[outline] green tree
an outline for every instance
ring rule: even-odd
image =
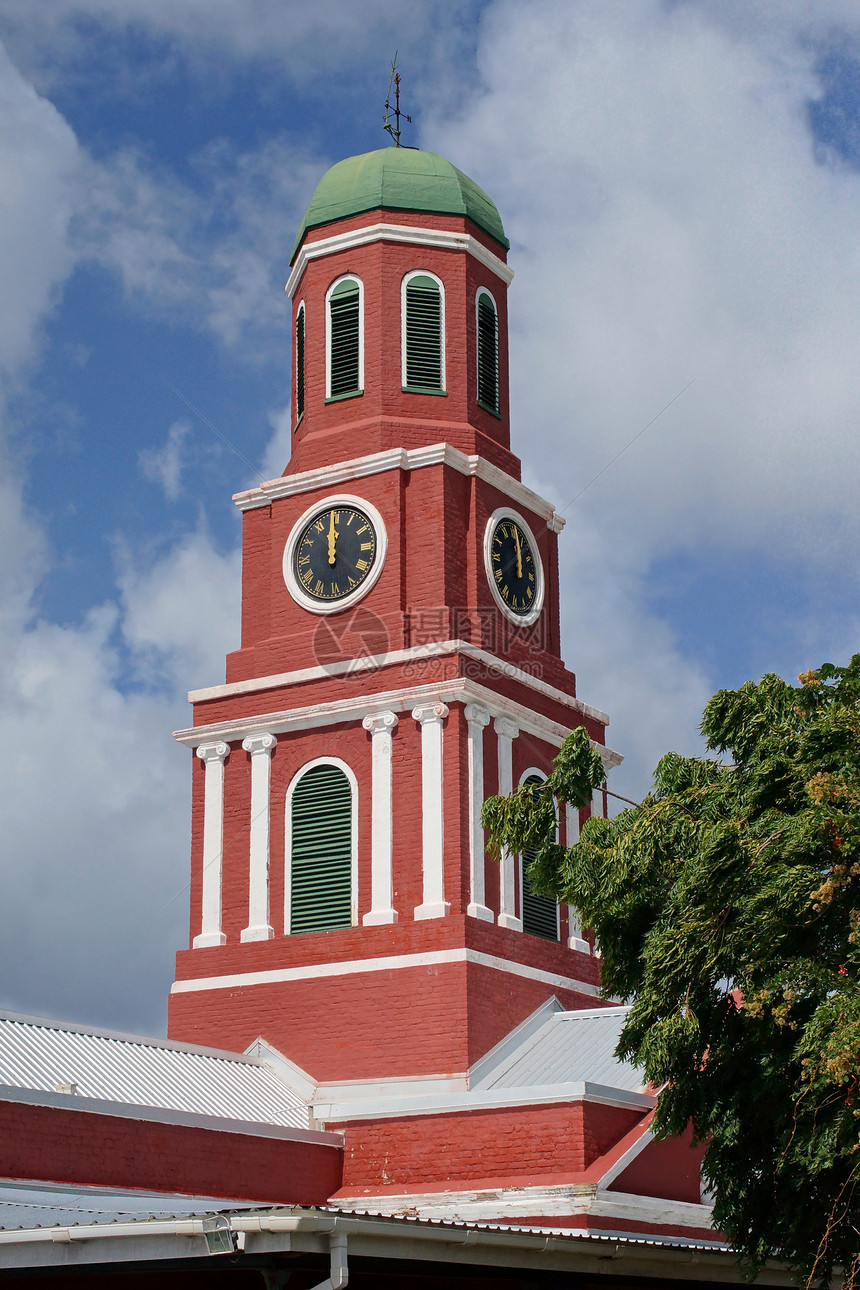
[[[641,804],[609,820],[589,819],[577,844],[567,851],[554,842],[554,799],[581,807],[604,778],[602,763],[581,727],[567,737],[546,784],[521,788],[509,798],[490,798],[483,810],[492,850],[537,851],[529,876],[535,888],[572,904],[595,933],[602,953],[603,992],[631,1004],[617,1053],[641,1065],[647,1079],[661,1090],[655,1128],[664,1137],[692,1127],[696,1141],[706,1144],[703,1175],[715,1198],[714,1216],[754,1273],[772,1253],[787,1258],[811,1283],[827,1283],[839,1263],[853,1286],[860,1272],[860,901],[860,654],[844,668],[828,664],[801,676],[798,688],[773,675],[715,695],[707,705],[701,728],[714,759],[664,755],[657,768],[652,791]]]

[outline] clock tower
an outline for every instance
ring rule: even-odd
[[[479,814],[485,797],[547,774],[564,735],[583,724],[609,766],[620,759],[603,745],[607,716],[582,701],[560,654],[557,542],[564,522],[550,504],[524,485],[510,444],[507,349],[508,244],[496,206],[476,184],[435,153],[389,147],[338,163],[322,177],[297,234],[287,289],[293,304],[292,455],[284,475],[234,497],[243,515],[242,633],[239,648],[227,658],[225,683],[192,692],[193,725],[175,736],[193,752],[192,868],[189,948],[180,951],[169,1005],[171,1038],[241,1051],[259,1037],[318,1081],[456,1079],[553,995],[569,1010],[596,1006],[600,971],[591,942],[566,909],[531,891],[521,856],[489,861]],[[569,810],[558,819],[561,841],[577,836],[581,813]]]

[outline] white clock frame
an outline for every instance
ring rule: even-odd
[[[495,602],[507,618],[512,622],[523,627],[531,626],[536,622],[543,608],[545,591],[545,581],[543,565],[537,543],[530,526],[519,513],[509,506],[503,506],[495,510],[489,518],[484,534],[484,555],[485,571]],[[507,605],[498,590],[492,570],[492,544],[494,531],[500,521],[508,519],[516,523],[525,534],[529,542],[535,564],[536,578],[535,598],[532,607],[527,614],[517,614]]]
[[[379,511],[366,499],[351,494],[338,494],[318,500],[305,510],[292,527],[284,549],[282,567],[284,580],[288,591],[294,601],[302,608],[316,614],[325,615],[338,613],[350,608],[364,598],[374,586],[382,572],[387,552],[387,530]],[[308,524],[315,515],[335,507],[352,507],[365,513],[374,526],[376,537],[376,552],[373,566],[369,574],[352,592],[332,603],[323,603],[307,595],[293,570],[293,557],[296,545]]]

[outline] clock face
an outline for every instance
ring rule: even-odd
[[[335,605],[349,597],[353,597],[376,570],[379,554],[376,528],[369,515],[356,506],[333,499],[329,505],[315,512],[302,527],[292,546],[291,567],[293,582],[303,597],[320,605]]]
[[[503,511],[495,513],[488,526],[486,544],[487,573],[496,598],[500,606],[509,618],[524,625],[534,622],[539,615],[543,600],[543,581],[542,570],[533,535],[524,522],[514,515]]]

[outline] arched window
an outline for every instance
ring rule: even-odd
[[[483,288],[477,293],[476,304],[477,349],[477,401],[484,407],[498,416],[499,410],[499,357],[498,334],[498,314],[495,302],[489,292]]]
[[[528,876],[528,867],[535,857],[535,850],[528,848],[522,853],[521,860],[522,923],[524,932],[554,941],[559,941],[559,919],[557,902],[551,898],[535,892],[531,889]],[[521,782],[526,785],[543,783],[545,777],[540,774],[534,773],[527,775]]]
[[[286,927],[290,935],[352,926],[353,921],[353,888],[356,811],[354,779],[344,766],[333,760],[323,760],[306,767],[291,784],[287,801],[287,842]]]
[[[441,282],[433,275],[417,271],[406,275],[403,281],[402,320],[402,385],[405,390],[421,392],[443,392],[445,388],[444,353],[444,292]]]
[[[304,301],[299,306],[296,317],[295,330],[295,379],[296,401],[296,426],[304,414],[305,400],[305,329],[306,315]]]
[[[337,399],[359,394],[363,392],[363,301],[362,284],[358,278],[350,275],[337,280],[328,290],[326,305],[327,329],[327,398]]]

